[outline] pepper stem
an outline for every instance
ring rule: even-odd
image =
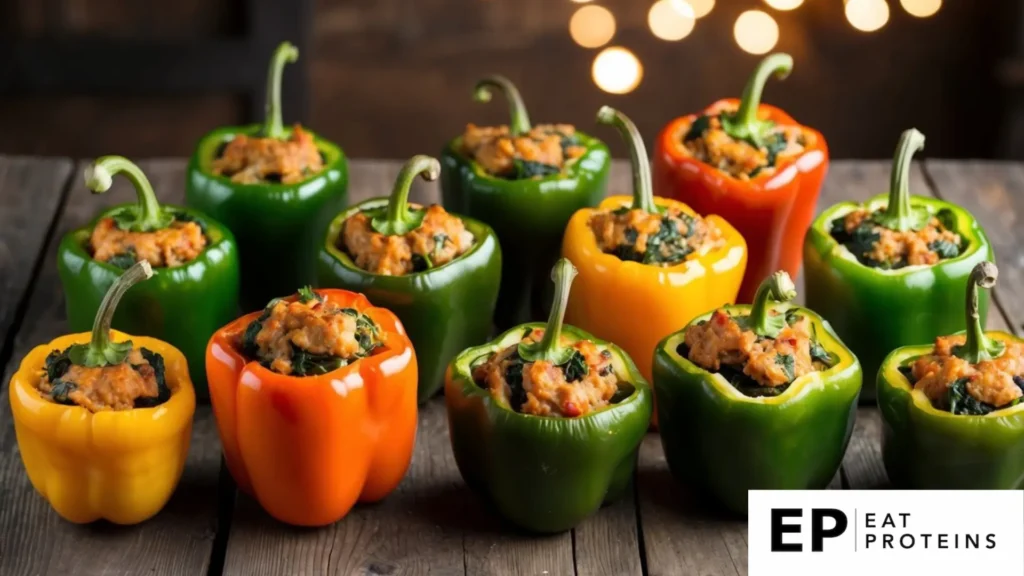
[[[966,299],[966,341],[964,345],[954,347],[953,354],[972,364],[1000,357],[1005,350],[1005,344],[986,335],[980,319],[979,304],[979,288],[992,288],[996,283],[998,276],[998,269],[993,263],[985,261],[975,266],[971,273],[968,283]]]
[[[758,64],[746,85],[742,94],[739,107],[734,117],[735,121],[727,124],[723,122],[723,128],[735,139],[751,140],[759,146],[764,133],[774,123],[762,121],[757,117],[762,98],[763,91],[768,79],[774,74],[776,78],[781,80],[787,78],[793,67],[793,58],[787,53],[776,53],[767,56]]]
[[[99,367],[123,363],[132,349],[131,341],[116,343],[110,341],[109,335],[111,324],[117,305],[127,290],[137,283],[152,277],[153,271],[148,261],[143,260],[134,264],[118,277],[105,294],[94,319],[91,340],[88,344],[79,344],[71,346],[68,351],[68,356],[73,364],[90,367]]]
[[[910,171],[914,154],[924,148],[925,138],[923,134],[915,129],[911,128],[902,133],[895,153],[891,172],[888,204],[884,212],[874,219],[877,223],[891,230],[905,231],[919,229],[927,224],[929,217],[927,211],[920,209],[915,209],[911,206],[909,189]]]
[[[120,173],[124,173],[136,190],[138,201],[137,207],[125,213],[120,214],[114,219],[120,229],[138,232],[150,232],[168,227],[173,220],[173,216],[163,211],[157,200],[151,184],[140,168],[129,160],[121,156],[105,156],[98,159],[91,165],[87,167],[84,175],[86,186],[95,193],[103,193],[109,190],[114,176]]]
[[[275,51],[270,62],[267,81],[265,112],[265,120],[263,135],[268,138],[281,139],[285,137],[282,120],[281,95],[282,75],[285,64],[297,62],[299,54],[298,49],[289,42],[282,42]]]
[[[518,90],[510,80],[501,75],[492,75],[479,80],[475,86],[473,97],[475,101],[483,103],[489,102],[492,97],[491,88],[500,90],[504,93],[509,105],[510,120],[509,127],[512,137],[517,137],[529,132],[532,126],[524,103]]]
[[[440,165],[438,160],[432,157],[424,155],[418,155],[413,157],[404,165],[397,178],[389,199],[386,211],[382,216],[372,217],[371,226],[376,232],[386,235],[403,235],[419,227],[422,223],[425,212],[421,210],[410,210],[408,206],[408,197],[412,183],[417,176],[422,174],[424,180],[429,181],[436,180],[440,173]]]
[[[784,314],[774,315],[770,314],[772,307],[771,302],[785,303],[796,297],[796,288],[789,274],[784,271],[778,271],[763,281],[756,292],[750,314],[747,320],[747,328],[759,335],[774,339],[786,324]]]
[[[561,345],[561,334],[571,286],[573,281],[577,274],[577,269],[567,258],[562,258],[553,267],[551,277],[555,285],[555,291],[553,304],[542,339],[538,342],[528,344],[520,343],[518,347],[519,356],[528,361],[548,361],[555,365],[562,365],[569,361],[574,352],[574,348]]]
[[[655,213],[659,211],[654,201],[650,163],[642,137],[634,123],[621,112],[608,106],[602,106],[599,110],[597,116],[597,123],[616,127],[629,146],[633,180],[633,209],[639,209],[649,213]]]

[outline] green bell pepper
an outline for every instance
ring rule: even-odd
[[[313,134],[314,140],[324,162],[322,171],[299,183],[286,184],[267,182],[256,184],[237,183],[226,177],[213,174],[212,164],[229,142],[239,135],[285,139],[291,136],[291,130],[282,126],[280,102],[281,74],[285,63],[297,61],[298,51],[290,43],[282,43],[271,60],[268,82],[266,120],[264,124],[215,129],[201,139],[189,163],[186,176],[187,205],[202,211],[221,221],[234,233],[239,245],[243,278],[241,300],[245,310],[260,309],[272,298],[291,293],[312,281],[317,251],[330,217],[347,204],[348,169],[344,154],[338,146]]]
[[[886,357],[877,376],[877,399],[883,422],[882,452],[884,464],[891,483],[898,488],[925,489],[1018,489],[1024,487],[1024,404],[1018,403],[1006,408],[997,408],[983,415],[957,414],[935,407],[923,391],[916,390],[903,372],[919,357],[932,353],[932,346],[924,345],[898,348]],[[966,342],[960,349],[954,348],[954,353],[972,364],[1001,357],[1007,343],[1020,343],[1024,341],[1004,332],[984,332],[980,314],[979,287],[988,288],[994,285],[997,274],[995,266],[985,262],[975,267],[968,282],[966,302]],[[1024,389],[1024,378],[1017,376],[1015,383]]]
[[[578,209],[595,206],[605,196],[610,165],[610,154],[606,145],[595,137],[576,131],[577,142],[587,151],[559,173],[512,180],[488,174],[482,166],[462,153],[461,136],[451,141],[441,154],[443,200],[447,208],[485,222],[494,229],[504,249],[501,286],[495,320],[498,330],[504,330],[520,322],[544,318],[544,306],[551,300],[546,276],[559,256],[564,229],[571,217]],[[491,100],[491,87],[503,91],[509,101],[511,115],[510,132],[513,137],[529,133],[531,126],[527,111],[515,86],[504,77],[494,76],[481,80],[475,87],[474,98],[481,103]]]
[[[639,448],[647,429],[652,409],[652,396],[649,386],[627,354],[618,347],[571,326],[562,325],[568,290],[576,269],[564,258],[554,266],[555,300],[548,323],[528,323],[509,330],[490,343],[463,351],[448,367],[445,392],[451,443],[458,468],[467,484],[494,504],[498,512],[515,524],[535,532],[557,532],[571,529],[603,504],[621,496],[633,476]],[[505,399],[498,399],[474,381],[471,371],[476,363],[519,342],[519,355],[526,361],[546,360],[562,365],[572,349],[559,343],[564,339],[570,342],[589,340],[610,353],[613,368],[623,386],[608,406],[575,418],[539,416],[514,411]],[[519,341],[534,328],[545,328],[543,340],[531,345]]]
[[[863,204],[843,202],[826,209],[813,223],[805,238],[804,251],[805,291],[808,305],[831,323],[837,334],[849,345],[861,362],[866,374],[875,375],[884,358],[898,346],[930,343],[939,335],[950,333],[960,328],[958,309],[965,296],[966,280],[977,263],[994,258],[992,246],[975,218],[961,207],[938,199],[909,195],[909,172],[913,154],[924,147],[924,136],[912,129],[904,133],[895,155],[889,194],[876,196]],[[931,266],[908,266],[896,269],[873,268],[863,264],[832,236],[831,223],[858,208],[872,211],[883,209],[883,223],[887,228],[904,230],[916,228],[933,215],[962,237],[963,248],[956,257],[945,259]],[[873,401],[876,395],[870,377],[861,396],[862,401]],[[979,302],[982,320],[988,317],[988,294]]]
[[[238,310],[239,270],[238,252],[233,235],[225,226],[201,212],[177,206],[159,205],[149,181],[138,167],[122,157],[108,156],[97,159],[86,174],[86,185],[96,194],[109,189],[113,175],[124,172],[138,193],[138,204],[121,204],[103,212],[89,224],[66,234],[59,245],[57,257],[58,270],[65,296],[67,319],[72,332],[90,331],[104,295],[125,269],[113,263],[94,260],[89,250],[90,237],[95,226],[102,218],[113,218],[121,228],[139,232],[150,232],[167,227],[174,219],[196,221],[204,230],[208,245],[195,259],[181,266],[155,268],[151,280],[132,287],[124,296],[113,318],[113,328],[132,334],[157,338],[181,350],[187,359],[190,375],[199,398],[208,399],[205,369],[205,354],[207,342],[215,331],[235,318]],[[123,262],[126,268],[133,262]]]
[[[360,212],[373,212],[378,217],[373,220],[375,231],[385,234],[404,234],[418,227],[425,211],[409,209],[407,200],[411,183],[421,172],[426,180],[436,180],[440,167],[436,159],[417,155],[407,163],[399,175],[390,197],[367,200],[338,214],[331,223],[320,249],[317,280],[318,286],[342,288],[365,294],[375,305],[388,308],[399,317],[415,348],[419,367],[419,399],[422,403],[435,394],[443,384],[446,366],[461,350],[485,341],[490,333],[500,280],[502,254],[495,234],[488,226],[476,220],[458,216],[474,237],[473,247],[451,262],[419,272],[398,276],[379,275],[360,269],[341,247],[341,235],[347,219]]]
[[[676,479],[709,492],[734,513],[747,513],[748,491],[760,489],[820,489],[827,486],[839,468],[854,425],[862,375],[860,363],[823,318],[811,310],[785,303],[795,297],[795,289],[787,273],[780,271],[762,283],[752,305],[731,305],[721,308],[732,316],[748,316],[749,328],[762,337],[774,337],[788,314],[798,314],[810,318],[814,336],[831,358],[832,366],[797,378],[779,395],[755,397],[744,394],[718,373],[712,373],[690,361],[680,349],[684,347],[686,328],[663,339],[655,350],[653,376],[660,434],[670,471]],[[709,320],[714,311],[695,318],[687,327]],[[769,299],[781,302],[770,306]]]

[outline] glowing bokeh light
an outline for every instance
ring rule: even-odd
[[[663,40],[674,41],[681,40],[691,33],[695,24],[695,14],[691,5],[685,0],[659,0],[652,5],[648,14],[648,24],[654,36]]]
[[[803,4],[803,0],[764,0],[772,8],[782,11],[786,11],[794,9]]]
[[[922,18],[931,16],[938,12],[942,5],[942,0],[899,0],[905,11],[913,16]]]
[[[571,37],[579,45],[586,48],[596,48],[607,44],[615,34],[616,24],[613,14],[606,8],[596,5],[590,5],[579,8],[570,19],[569,28]]]
[[[710,13],[715,5],[715,0],[688,0],[689,3],[694,11],[694,15],[697,19],[703,17]]]
[[[779,38],[779,26],[770,15],[760,10],[749,10],[742,13],[737,19],[734,26],[734,38],[741,49],[752,54],[764,54],[770,51],[776,44]]]
[[[593,62],[592,71],[593,80],[598,87],[606,92],[613,94],[625,94],[634,90],[639,84],[642,78],[643,72],[642,66],[638,58],[626,48],[616,46],[606,48],[599,53]]]
[[[846,0],[845,9],[845,14],[847,19],[854,28],[866,32],[873,32],[883,27],[887,22],[889,18],[889,6],[885,0]]]

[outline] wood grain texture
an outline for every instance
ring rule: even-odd
[[[123,179],[115,179],[115,186],[108,195],[95,196],[87,192],[80,181],[74,182],[54,235],[47,244],[44,267],[29,301],[25,321],[14,342],[14,354],[4,373],[0,409],[0,500],[0,574],[11,575],[73,574],[86,576],[104,574],[205,574],[211,556],[212,544],[217,527],[217,485],[220,466],[220,448],[211,411],[206,407],[198,409],[193,427],[192,444],[184,474],[174,495],[163,511],[151,520],[135,527],[121,527],[103,523],[81,526],[63,521],[33,489],[23,468],[11,421],[10,405],[6,400],[6,386],[22,357],[34,346],[45,343],[66,332],[62,294],[55,266],[56,248],[62,234],[90,220],[101,207],[129,200],[133,194]],[[141,164],[163,200],[180,200],[183,196],[183,160],[146,162]]]

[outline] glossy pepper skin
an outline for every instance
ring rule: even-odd
[[[586,208],[576,212],[570,220],[564,236],[562,254],[578,268],[579,274],[568,304],[567,321],[604,339],[617,343],[633,358],[645,378],[651,378],[653,352],[661,339],[683,326],[696,316],[711,309],[734,302],[743,277],[747,258],[747,247],[743,238],[728,222],[714,214],[705,219],[720,230],[725,243],[722,248],[673,266],[663,267],[622,260],[601,250],[589,223],[595,209]],[[635,132],[633,137],[626,136],[633,152],[634,196],[613,196],[604,200],[596,210],[614,210],[624,206],[634,208],[646,206],[652,210],[670,206],[692,216],[698,215],[688,206],[674,200],[652,197],[650,190],[650,170],[643,144],[631,121],[611,109],[601,109],[609,122],[617,115],[623,119],[623,130]]]
[[[652,411],[652,398],[649,385],[623,350],[572,326],[562,326],[559,316],[557,330],[550,323],[531,323],[518,326],[506,332],[490,343],[466,350],[450,364],[446,378],[445,396],[452,447],[460,473],[469,487],[490,501],[501,515],[517,525],[531,531],[548,533],[568,530],[599,509],[603,503],[612,501],[622,495],[634,473],[639,446],[646,432]],[[632,384],[633,391],[619,402],[579,417],[569,418],[538,416],[516,412],[474,381],[471,373],[473,363],[520,341],[525,332],[539,327],[573,341],[589,339],[612,353],[615,370],[621,380]]]
[[[815,220],[807,234],[805,245],[805,281],[807,304],[826,318],[861,361],[866,374],[877,374],[882,362],[891,351],[901,346],[931,343],[938,336],[952,333],[962,328],[961,308],[966,292],[967,279],[976,264],[994,258],[993,249],[985,233],[972,215],[961,207],[941,200],[909,195],[909,155],[923,146],[923,136],[910,138],[908,130],[897,152],[890,194],[875,196],[864,204],[845,202],[828,208]],[[968,245],[958,257],[942,260],[932,266],[910,266],[893,270],[882,270],[863,265],[832,237],[830,229],[831,222],[860,207],[873,211],[891,205],[906,205],[905,211],[919,210],[931,215],[944,215]],[[861,399],[870,402],[875,398],[874,379],[868,378]],[[980,312],[983,322],[987,317],[990,296],[983,292],[980,296]]]
[[[151,280],[136,285],[124,295],[113,319],[113,326],[122,331],[159,338],[182,351],[188,361],[189,374],[200,400],[209,398],[203,365],[205,357],[205,341],[221,326],[236,316],[238,307],[239,273],[238,249],[233,235],[224,225],[200,212],[179,206],[163,205],[156,207],[160,212],[197,221],[204,227],[208,243],[203,251],[193,260],[181,266],[155,268]],[[112,218],[140,211],[139,204],[121,204],[101,213],[92,222],[65,235],[58,248],[57,265],[64,293],[68,325],[75,332],[89,329],[107,291],[124,272],[122,268],[93,259],[88,249],[90,237],[95,226],[103,218]],[[149,183],[138,169],[123,163],[119,156],[97,159],[93,172],[98,168],[111,176],[118,172],[101,166],[122,166],[140,191],[140,198],[153,198]],[[101,192],[107,188],[93,187],[94,191]]]
[[[323,171],[299,183],[285,184],[268,182],[256,184],[234,183],[230,178],[212,174],[212,163],[220,154],[224,146],[238,135],[289,138],[291,130],[281,126],[280,99],[280,73],[286,61],[294,62],[298,56],[297,49],[286,43],[280,46],[272,59],[268,87],[268,111],[266,124],[217,128],[202,138],[191,158],[186,173],[186,191],[187,205],[208,214],[227,226],[236,238],[240,249],[242,280],[241,305],[247,310],[260,308],[273,297],[293,291],[298,286],[310,283],[315,272],[316,255],[329,219],[347,204],[348,167],[345,156],[338,146],[314,134],[314,139],[324,161]]]
[[[115,284],[97,315],[91,332],[63,336],[33,349],[23,360],[10,382],[9,395],[19,451],[31,483],[60,516],[71,522],[84,523],[102,519],[124,525],[139,523],[157,514],[170,498],[183,471],[190,442],[192,422],[196,400],[184,357],[180,351],[163,341],[110,330],[110,321],[121,297],[130,286],[153,275],[147,262],[134,264]],[[170,393],[165,401],[153,407],[92,412],[82,406],[57,404],[41,394],[36,385],[46,373],[46,358],[53,351],[65,352],[71,364],[98,367],[125,362],[132,347],[147,349],[163,357],[165,381]]]
[[[447,364],[463,349],[486,341],[490,333],[500,280],[502,254],[495,234],[485,223],[457,215],[474,237],[474,245],[458,258],[441,266],[423,271],[400,276],[374,274],[360,268],[342,248],[342,233],[346,220],[360,212],[382,212],[391,204],[400,203],[399,213],[405,213],[409,185],[417,173],[409,169],[416,161],[428,180],[436,179],[439,168],[436,160],[426,157],[414,157],[396,184],[396,196],[368,200],[342,212],[332,221],[320,250],[317,281],[319,286],[346,289],[364,294],[373,302],[394,312],[400,319],[416,349],[419,363],[418,401],[425,402],[443,386]]]
[[[341,290],[326,289],[315,293],[342,307],[354,308],[374,319],[385,335],[384,347],[368,357],[323,375],[302,377],[281,375],[242,355],[237,338],[260,313],[247,314],[221,329],[209,342],[206,366],[211,387],[212,403],[228,468],[240,489],[255,497],[269,514],[282,522],[302,526],[323,526],[343,518],[356,502],[374,502],[383,499],[398,485],[410,463],[416,433],[417,411],[416,392],[417,358],[398,318],[386,309],[373,307],[363,295]]]
[[[818,132],[806,126],[799,127],[816,141],[794,160],[778,166],[774,174],[758,176],[745,181],[737,179],[691,156],[682,142],[689,125],[700,115],[692,114],[674,120],[665,127],[656,139],[653,163],[655,194],[684,202],[702,215],[717,214],[730,222],[746,240],[750,251],[746,277],[736,301],[750,303],[761,279],[781,268],[796,278],[802,263],[802,246],[805,233],[814,215],[814,208],[828,169],[829,153],[824,137]],[[710,114],[726,109],[747,104],[755,123],[767,120],[781,126],[799,126],[792,117],[776,107],[760,103],[761,91],[766,80],[774,72],[783,78],[792,67],[792,59],[786,54],[774,54],[764,60],[750,79],[742,99],[724,99],[709,106],[703,113]]]
[[[918,357],[932,353],[932,345],[898,347],[885,359],[877,375],[877,399],[883,422],[882,454],[886,470],[891,483],[897,488],[962,490],[977,489],[1000,490],[1024,488],[1024,403],[983,415],[956,415],[933,406],[923,391],[916,390],[899,368],[910,364]],[[987,340],[988,345],[1023,341],[1012,335],[997,331],[983,332],[976,302],[973,316],[968,303],[968,324],[966,348],[971,349],[971,340]],[[996,279],[994,274],[978,283],[981,287],[991,287]],[[973,289],[974,295],[980,296],[979,291]],[[971,301],[970,290],[966,300]]]
[[[773,397],[747,397],[717,373],[711,373],[682,356],[678,349],[685,341],[685,329],[667,337],[658,345],[654,360],[654,385],[659,416],[659,431],[670,470],[677,481],[706,490],[731,511],[746,515],[749,489],[824,489],[839,468],[853,429],[862,377],[860,363],[833,331],[827,322],[811,310],[786,304],[775,304],[774,310],[782,314],[789,310],[797,310],[811,320],[817,339],[838,361],[831,368],[799,377],[780,395]],[[749,305],[723,307],[731,314],[752,312]],[[691,326],[712,316],[711,312],[694,319]]]
[[[483,221],[494,229],[503,248],[501,284],[495,320],[498,329],[503,330],[521,322],[541,319],[546,315],[545,305],[550,299],[547,280],[550,269],[557,259],[566,224],[574,212],[582,208],[594,206],[605,196],[611,161],[610,152],[602,141],[581,132],[576,132],[585,153],[561,173],[539,178],[512,180],[490,175],[477,162],[461,154],[461,137],[457,137],[446,146],[440,157],[442,168],[441,177],[444,205],[452,211]],[[531,124],[518,93],[508,80],[494,76],[477,83],[475,98],[479,101],[490,101],[490,87],[500,87],[509,99],[512,112],[511,129],[516,134],[528,132]]]

